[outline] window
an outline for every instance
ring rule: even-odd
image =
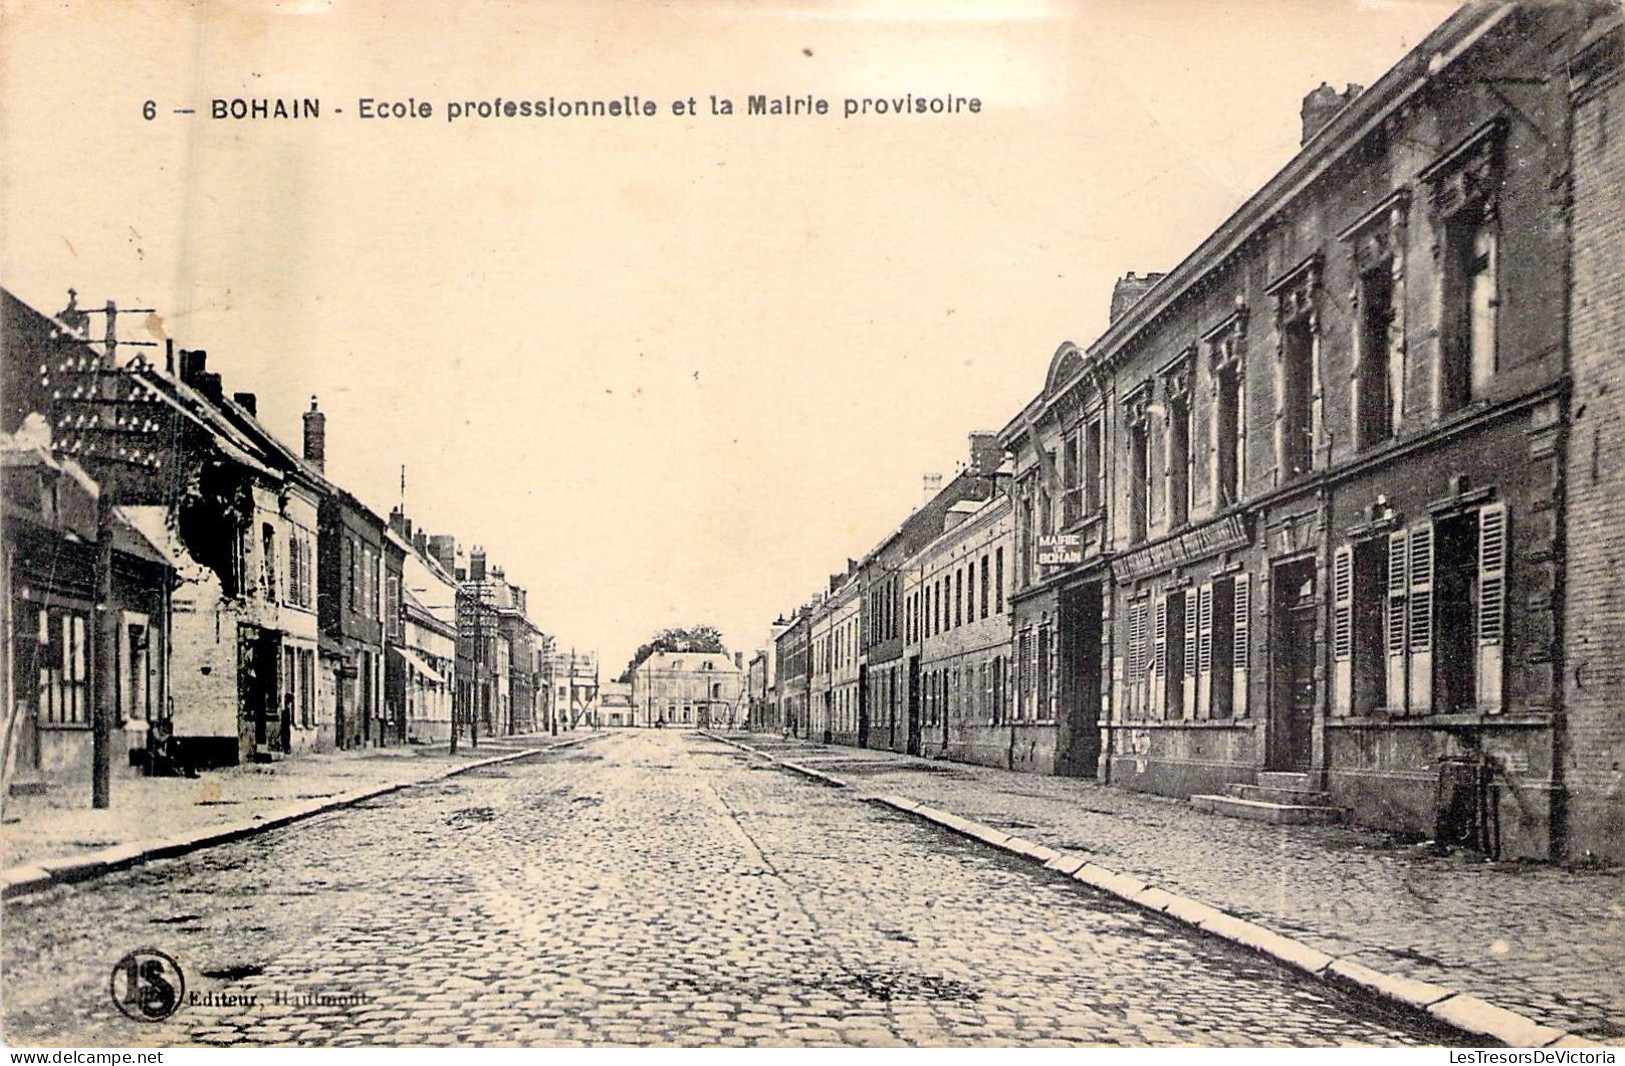
[[[1058,673],[1055,660],[1056,650],[1052,627],[1046,623],[1037,627],[1035,658],[1036,697],[1034,715],[1037,720],[1048,721],[1054,718]]]
[[[1188,398],[1170,399],[1167,424],[1165,465],[1168,523],[1170,528],[1178,528],[1188,522],[1190,495],[1190,404]]]
[[[123,666],[121,682],[118,693],[121,717],[126,720],[149,720],[151,710],[149,629],[146,624],[132,622],[125,627],[124,649],[121,654]]]
[[[1467,211],[1453,218],[1445,227],[1445,312],[1440,393],[1442,410],[1448,413],[1482,397],[1496,370],[1497,292],[1496,238],[1490,220],[1480,211]]]
[[[1314,339],[1311,325],[1307,318],[1299,317],[1283,325],[1279,434],[1280,438],[1279,462],[1283,480],[1290,480],[1308,473],[1313,467],[1313,369]]]
[[[287,601],[297,606],[301,604],[302,581],[300,575],[302,557],[298,534],[290,531],[287,550],[288,566]]]
[[[1195,629],[1197,604],[1194,597],[1183,591],[1172,593],[1162,602],[1167,621],[1159,627],[1165,632],[1160,642],[1164,647],[1164,655],[1158,658],[1168,664],[1167,672],[1159,671],[1164,678],[1164,718],[1190,717],[1187,695],[1193,695],[1196,653]]]
[[[275,528],[271,523],[262,523],[261,535],[262,591],[267,600],[275,602],[277,597],[276,593],[277,583],[276,545]]]
[[[62,608],[50,608],[38,612],[40,655],[37,699],[41,723],[60,725],[84,725],[90,722],[89,691],[89,652],[87,644],[88,614]]]
[[[1241,476],[1243,452],[1242,433],[1242,380],[1239,363],[1231,363],[1216,370],[1215,436],[1216,440],[1215,471],[1215,505],[1220,508],[1239,502],[1241,495]]]
[[[1388,534],[1385,630],[1387,655],[1386,700],[1391,713],[1501,711],[1508,552],[1508,515],[1504,504],[1491,503]],[[1361,555],[1354,555],[1356,585]]]
[[[388,639],[398,642],[401,638],[400,597],[400,578],[391,573],[386,579],[386,630]]]
[[[997,725],[1002,723],[1004,716],[1005,701],[1004,686],[1004,656],[995,656],[991,665],[991,690],[990,715],[992,724]]]
[[[963,613],[964,571],[962,567],[955,570],[954,577],[954,592],[952,625],[956,628],[963,624]]]
[[[1131,541],[1136,542],[1144,541],[1147,537],[1151,502],[1151,482],[1149,436],[1148,426],[1143,421],[1130,428],[1130,449]]]
[[[1004,613],[1004,561],[1003,550],[1002,546],[995,549],[995,613]]]
[[[1362,449],[1392,438],[1397,422],[1397,400],[1402,395],[1403,349],[1393,334],[1395,323],[1395,291],[1392,260],[1385,260],[1360,274],[1357,291],[1355,401],[1358,444]]]
[[[1029,628],[1021,631],[1017,646],[1017,701],[1013,718],[1018,721],[1032,716],[1034,678],[1036,671],[1036,652],[1033,629]]]
[[[1074,433],[1066,435],[1062,451],[1062,477],[1063,487],[1062,510],[1062,528],[1069,527],[1080,518],[1081,510],[1081,490],[1078,435]]]
[[[980,593],[980,616],[983,620],[989,617],[989,594],[990,572],[990,559],[988,554],[984,553],[981,558],[980,564],[981,570]]]
[[[1388,559],[1389,542],[1386,537],[1375,537],[1336,549],[1333,556],[1332,582],[1333,602],[1333,672],[1331,712],[1335,715],[1353,714],[1366,716],[1382,707],[1385,694],[1386,652],[1384,626],[1384,604],[1387,597]]]
[[[1088,423],[1085,433],[1085,445],[1084,454],[1085,464],[1084,509],[1086,515],[1093,516],[1101,512],[1104,497],[1103,430],[1103,420],[1097,417]]]
[[[345,562],[347,575],[346,586],[346,599],[348,608],[352,613],[357,610],[358,604],[360,577],[358,556],[356,542],[351,538],[347,537],[344,542],[345,552]]]
[[[1020,586],[1025,587],[1031,580],[1032,557],[1034,529],[1033,524],[1035,519],[1032,483],[1028,481],[1020,487],[1020,515],[1018,525],[1018,552],[1017,569]]]

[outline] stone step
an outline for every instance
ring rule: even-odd
[[[41,776],[30,774],[26,775],[18,774],[10,783],[8,789],[10,795],[18,796],[44,795],[48,790],[47,781]]]
[[[1225,795],[1192,795],[1191,804],[1201,810],[1275,824],[1294,825],[1317,825],[1342,823],[1345,813],[1342,808],[1331,806],[1272,802],[1246,799]]]
[[[1290,789],[1311,790],[1309,774],[1305,772],[1261,771],[1256,774],[1256,783],[1261,786]]]
[[[1226,786],[1226,794],[1241,799],[1289,804],[1320,806],[1332,806],[1332,801],[1329,794],[1324,791],[1294,788],[1282,788],[1263,785],[1241,784],[1231,784]]]

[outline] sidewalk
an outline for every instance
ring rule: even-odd
[[[1351,828],[1270,826],[1198,811],[1185,802],[1107,787],[1086,781],[1033,775],[741,732],[729,738],[842,780],[862,797],[894,794],[970,819],[1210,904],[1325,952],[1386,973],[1451,987],[1588,1039],[1613,1045],[1625,1041],[1625,870],[1579,871],[1531,864],[1487,863],[1462,854],[1439,858],[1425,848],[1402,845],[1383,834]]]
[[[91,809],[89,777],[79,783],[54,783],[45,794],[7,797],[0,832],[0,864],[6,876],[8,895],[13,877],[26,868],[68,867],[80,860],[138,854],[166,844],[172,854],[188,849],[181,845],[219,834],[243,835],[374,794],[445,776],[489,762],[580,741],[593,734],[578,731],[553,737],[541,734],[483,739],[475,749],[465,739],[454,756],[445,744],[302,754],[272,764],[253,764],[206,772],[195,778],[149,778],[130,771],[114,775],[110,809]]]

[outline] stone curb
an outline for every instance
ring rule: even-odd
[[[1344,989],[1356,990],[1428,1016],[1471,1036],[1489,1038],[1514,1048],[1581,1047],[1605,1046],[1453,989],[1401,976],[1385,974],[1350,960],[1337,958],[1311,946],[1192,899],[1091,862],[1084,856],[1045,848],[987,826],[897,795],[867,796],[868,801],[918,818],[1031,861],[1141,908],[1158,913]]]
[[[445,780],[471,771],[580,745],[590,740],[590,736],[530,750],[511,752],[433,773],[418,779],[362,789],[306,803],[243,823],[211,827],[156,840],[119,845],[73,857],[42,859],[0,871],[0,899],[9,900],[43,891],[60,884],[73,884],[154,860],[169,858],[235,841],[368,800],[413,787]]]
[[[814,779],[828,786],[836,788],[849,788],[848,782],[834,776],[791,760],[784,759],[738,741],[706,731],[698,731],[702,736],[731,746],[761,758],[773,764]]]

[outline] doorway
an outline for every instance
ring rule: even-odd
[[[1272,574],[1272,694],[1267,765],[1271,770],[1304,771],[1312,766],[1313,726],[1317,696],[1315,676],[1315,643],[1317,600],[1315,559],[1309,558],[1275,567]]]
[[[922,730],[920,700],[920,666],[918,657],[910,657],[908,666],[906,711],[907,715],[906,754],[921,755]]]
[[[1090,778],[1096,777],[1101,750],[1099,720],[1101,707],[1102,657],[1101,653],[1103,594],[1100,583],[1092,582],[1062,592],[1059,600],[1060,678],[1060,712],[1058,719],[1056,775]]]

